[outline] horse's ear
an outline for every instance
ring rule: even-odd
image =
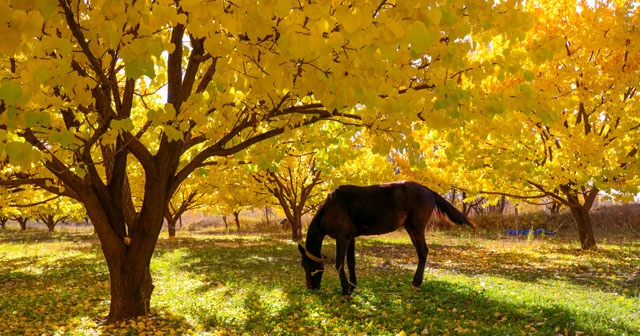
[[[306,250],[304,246],[300,244],[298,244],[298,248],[300,252],[303,256],[306,254]]]

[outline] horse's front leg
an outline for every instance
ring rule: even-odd
[[[346,275],[344,267],[345,257],[348,248],[349,240],[347,239],[336,239],[336,264],[335,264],[337,271],[338,271],[342,289],[342,293],[345,297],[350,295],[350,286],[348,281]]]
[[[347,257],[347,262],[349,273],[349,278],[350,282],[349,283],[350,287],[349,289],[351,293],[355,290],[357,283],[355,265],[355,238],[353,238],[348,242]]]

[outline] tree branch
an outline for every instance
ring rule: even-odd
[[[84,37],[80,24],[75,20],[73,12],[71,8],[69,0],[59,0],[58,2],[59,6],[63,9],[68,27],[87,58],[91,66],[98,77],[103,87],[109,87],[109,80],[102,70],[102,66],[99,60],[92,52],[87,42]]]

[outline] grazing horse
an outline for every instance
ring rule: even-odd
[[[329,194],[309,225],[305,246],[299,245],[299,250],[302,256],[301,263],[305,271],[307,288],[312,289],[319,289],[326,258],[321,253],[321,248],[325,235],[336,239],[336,255],[335,266],[339,273],[343,296],[349,296],[356,286],[355,261],[355,237],[363,235],[378,235],[391,232],[402,226],[406,229],[417,252],[418,258],[417,269],[412,282],[412,288],[417,289],[422,284],[428,249],[425,239],[425,228],[434,210],[439,216],[444,217],[457,224],[467,224],[475,230],[475,225],[462,213],[440,195],[424,186],[410,181],[402,181],[369,186],[342,185]],[[345,255],[349,271],[349,281],[347,279],[344,267]]]

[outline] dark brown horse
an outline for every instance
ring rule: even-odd
[[[302,255],[302,265],[305,271],[307,288],[319,289],[326,258],[321,253],[321,246],[326,235],[336,239],[336,258],[335,265],[339,273],[343,295],[350,295],[356,285],[355,262],[355,237],[363,235],[378,235],[391,232],[402,226],[406,229],[417,252],[418,258],[418,266],[411,286],[417,290],[422,283],[428,249],[425,239],[425,228],[434,210],[439,215],[448,217],[453,223],[470,225],[475,231],[475,226],[467,217],[441,196],[426,187],[414,182],[403,181],[363,187],[348,185],[341,186],[330,193],[315,215],[309,226],[305,246],[299,245],[299,250]],[[347,279],[344,267],[345,255],[349,271],[349,281]]]

